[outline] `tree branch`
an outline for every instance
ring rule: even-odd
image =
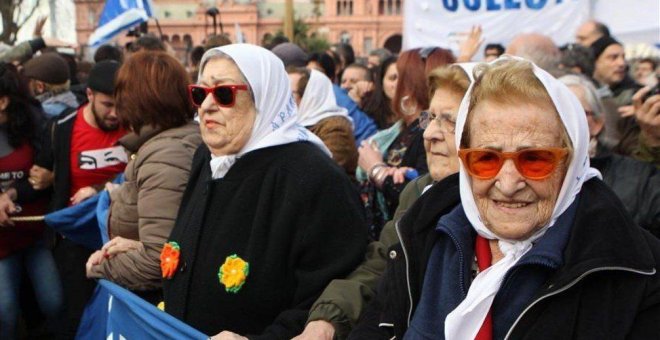
[[[17,30],[21,30],[20,29],[34,14],[39,6],[40,2],[40,0],[37,0],[35,5],[32,8],[30,12],[23,21],[24,22],[20,23],[17,27]]]

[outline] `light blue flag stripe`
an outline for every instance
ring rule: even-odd
[[[99,21],[99,25],[89,38],[88,45],[93,46],[97,46],[107,41],[124,30],[146,21],[153,16],[151,0],[108,0],[105,5]]]

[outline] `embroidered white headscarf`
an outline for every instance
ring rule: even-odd
[[[311,126],[326,118],[334,116],[342,116],[352,122],[346,109],[337,105],[336,99],[330,79],[322,73],[315,70],[310,70],[310,78],[304,91],[298,111],[299,115],[298,121],[301,126]]]
[[[235,155],[213,156],[210,163],[213,179],[222,178],[242,155],[254,150],[301,141],[307,141],[314,144],[330,156],[330,152],[319,138],[297,123],[297,109],[292,96],[289,79],[281,60],[267,49],[252,44],[232,44],[208,50],[201,59],[200,77],[208,59],[220,54],[225,54],[233,60],[247,80],[253,96],[257,113],[250,137],[246,145]]]
[[[505,275],[532,246],[532,242],[541,237],[548,228],[552,227],[559,216],[570,206],[581,189],[583,183],[593,177],[600,177],[600,173],[595,169],[591,168],[588,155],[589,133],[586,118],[580,103],[568,88],[549,74],[533,64],[534,74],[541,82],[549,94],[572,143],[574,150],[549,223],[526,240],[520,241],[502,239],[486,228],[480,217],[471,188],[471,180],[462,163],[459,172],[461,201],[465,212],[471,224],[478,234],[487,239],[499,239],[498,245],[505,257],[479,274],[472,283],[465,299],[445,319],[445,339],[474,339],[482,325]],[[472,83],[461,104],[457,118],[456,137],[456,145],[460,146],[468,112],[471,94],[474,84]],[[522,61],[526,60],[516,57],[504,56],[490,63],[496,63],[512,59]]]

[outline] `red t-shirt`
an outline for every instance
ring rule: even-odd
[[[72,196],[80,189],[84,187],[100,184],[110,180],[118,174],[124,171],[128,160],[127,155],[123,147],[117,144],[118,139],[125,135],[126,131],[120,128],[114,131],[107,132],[92,126],[87,123],[84,118],[83,112],[85,105],[78,110],[74,124],[71,139],[70,161],[71,177],[70,197]]]
[[[14,227],[0,227],[0,259],[4,258],[31,245],[41,237],[45,226],[43,221],[31,222],[15,222]],[[29,143],[26,142],[6,156],[0,158],[0,186],[6,189],[11,187],[17,181],[26,179],[29,175],[29,171],[33,163],[34,156],[33,149]],[[17,208],[21,211],[11,216],[42,216],[46,211],[48,201],[48,197],[43,197],[32,202],[17,204]]]

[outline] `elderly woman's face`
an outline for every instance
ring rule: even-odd
[[[584,110],[587,117],[587,121],[590,133],[590,137],[594,137],[598,135],[602,130],[604,126],[604,121],[595,117],[593,111],[593,109],[589,102],[586,98],[587,97],[585,91],[582,87],[576,86],[567,86],[579,100]]]
[[[565,162],[560,163],[549,177],[541,180],[530,180],[521,175],[511,159],[506,159],[498,174],[494,178],[486,180],[472,178],[472,190],[481,218],[487,228],[500,237],[513,240],[525,240],[550,220],[564,177],[566,167]],[[550,147],[562,147],[562,135],[563,127],[552,107],[548,105],[521,103],[514,105],[501,105],[485,100],[475,108],[469,128],[471,139],[469,148],[483,148],[506,152],[513,152],[529,148]]]
[[[217,156],[222,155],[236,154],[244,147],[250,138],[256,115],[256,109],[249,91],[237,90],[236,94],[235,103],[233,107],[220,107],[215,101],[212,95],[208,95],[198,110],[200,121],[200,129],[203,140],[213,154]],[[202,86],[211,87],[221,85],[239,85],[246,84],[239,69],[233,61],[224,58],[209,60],[205,66],[199,81]]]
[[[443,89],[437,89],[434,94],[430,102],[429,112],[435,115],[437,118],[430,122],[423,135],[424,139],[424,145],[426,152],[426,157],[430,175],[436,182],[451,174],[458,172],[459,167],[455,137],[455,125],[457,113],[461,102],[462,97],[454,92]]]

